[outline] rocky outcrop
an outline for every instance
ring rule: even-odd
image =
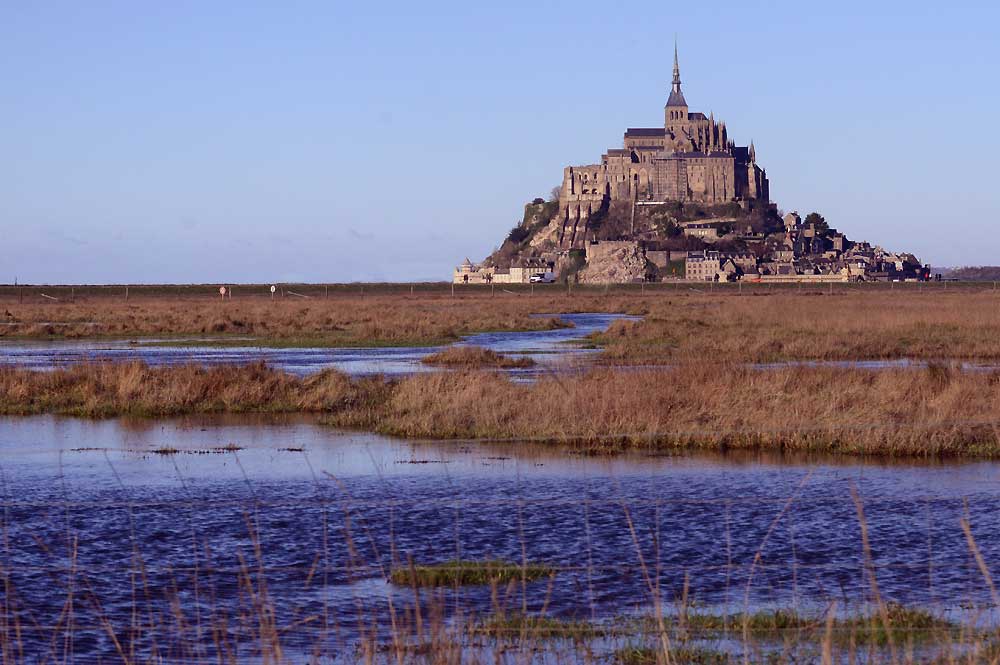
[[[606,241],[587,245],[587,264],[578,274],[579,282],[584,283],[617,283],[643,281],[647,271],[647,261],[644,251],[636,241]]]

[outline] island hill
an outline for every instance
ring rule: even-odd
[[[685,279],[703,281],[871,281],[928,279],[929,271],[913,254],[892,252],[865,242],[853,241],[831,227],[819,213],[783,213],[769,200],[769,182],[765,170],[758,164],[755,146],[736,146],[724,122],[689,109],[682,91],[678,59],[675,48],[672,86],[664,111],[663,127],[626,129],[622,148],[609,149],[597,164],[565,167],[561,186],[554,188],[550,200],[538,199],[526,205],[523,220],[513,228],[500,247],[479,265],[467,260],[454,271],[454,283],[524,283],[534,280],[569,280],[596,283]]]

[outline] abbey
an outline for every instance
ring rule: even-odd
[[[672,88],[665,107],[663,127],[626,129],[622,148],[608,150],[599,164],[565,167],[560,194],[557,219],[561,222],[560,246],[580,246],[585,240],[587,220],[611,201],[624,200],[640,205],[673,201],[702,203],[708,205],[737,202],[748,208],[753,201],[769,202],[767,173],[757,165],[754,146],[738,147],[729,138],[725,123],[698,112],[690,112],[682,91],[677,51],[675,46]]]

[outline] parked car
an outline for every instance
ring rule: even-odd
[[[546,272],[544,273],[539,273],[531,275],[529,279],[530,283],[554,283],[556,280],[555,274],[552,272]]]

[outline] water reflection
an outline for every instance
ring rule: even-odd
[[[505,606],[602,620],[651,608],[644,570],[649,570],[668,603],[684,595],[707,608],[740,608],[748,587],[752,606],[819,606],[836,599],[845,607],[864,605],[870,597],[851,486],[863,497],[879,584],[886,599],[954,610],[989,604],[989,595],[962,534],[958,520],[967,515],[987,562],[1000,561],[1000,467],[993,463],[896,463],[762,453],[588,457],[540,446],[400,441],[372,435],[336,432],[303,417],[219,416],[157,421],[89,421],[51,417],[0,419],[0,450],[6,547],[2,565],[25,624],[56,625],[65,607],[68,584],[90,579],[94,596],[112,622],[127,626],[135,606],[135,570],[140,560],[151,597],[141,600],[145,610],[160,616],[167,634],[178,606],[189,620],[194,609],[236,617],[247,608],[244,572],[250,566],[256,585],[265,580],[279,623],[291,624],[305,616],[335,616],[340,638],[348,643],[367,628],[390,630],[389,600],[398,606],[414,599],[413,591],[386,584],[385,575],[394,565],[488,558],[545,562],[560,570],[554,579],[505,590]],[[438,591],[444,612],[492,612],[498,600],[487,586]],[[100,624],[93,604],[80,603],[75,620]],[[88,652],[109,654],[107,636],[97,630]]]

